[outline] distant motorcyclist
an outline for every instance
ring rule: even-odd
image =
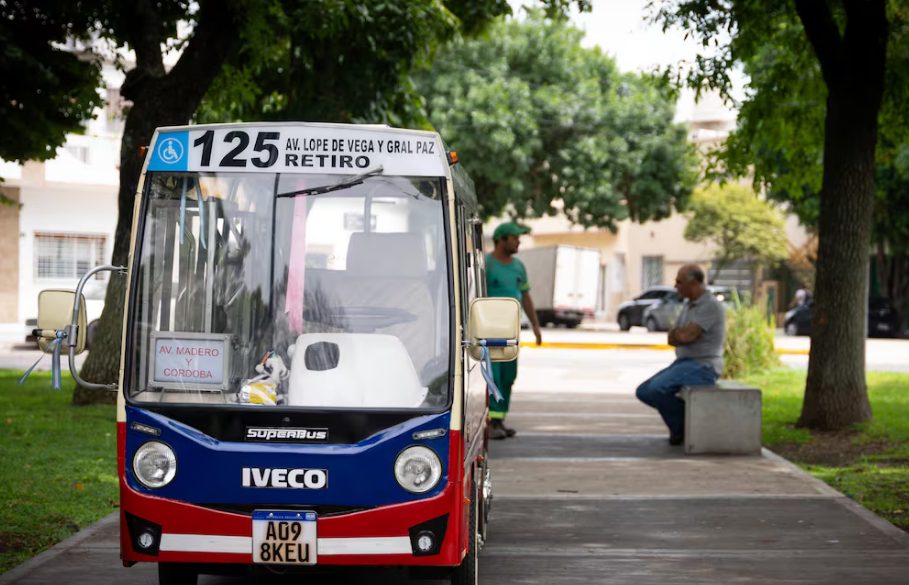
[[[797,290],[796,290],[792,300],[790,303],[789,308],[794,308],[803,305],[807,304],[811,299],[811,295],[809,291],[801,284]]]

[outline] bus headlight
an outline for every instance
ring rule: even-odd
[[[423,446],[412,446],[401,452],[397,458],[394,469],[396,480],[406,490],[413,493],[424,493],[437,486],[442,474],[442,466],[439,458],[433,450]]]
[[[177,468],[175,453],[170,447],[163,443],[156,441],[149,441],[140,447],[135,454],[133,461],[133,470],[140,483],[149,488],[160,488],[171,482],[175,476]]]

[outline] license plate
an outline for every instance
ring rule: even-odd
[[[317,517],[314,511],[280,511],[258,510],[253,512],[252,521],[253,563],[274,564],[312,565],[317,562]]]

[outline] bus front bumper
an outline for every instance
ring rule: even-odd
[[[442,492],[431,498],[348,513],[319,517],[317,523],[317,565],[380,565],[455,566],[461,562],[463,551],[460,545],[461,487],[450,482]],[[140,562],[253,564],[252,516],[247,514],[228,512],[142,494],[121,483],[121,556],[125,566]],[[418,551],[417,538],[428,533],[437,540],[430,553]]]

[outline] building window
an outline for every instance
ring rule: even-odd
[[[360,232],[365,231],[365,227],[364,214],[354,213],[344,213],[343,219],[344,223],[344,229],[350,231],[355,231]],[[370,218],[370,231],[375,231],[377,226],[377,216],[371,213]]]
[[[63,148],[69,153],[81,162],[88,163],[89,155],[89,151],[88,147],[83,145],[78,145],[68,144]]]
[[[106,104],[104,109],[105,115],[105,127],[107,131],[114,133],[123,133],[125,118],[125,110],[131,103],[120,96],[120,87],[111,87],[106,89]]]
[[[35,234],[35,279],[77,279],[82,277],[86,272],[95,267],[104,264],[104,256],[106,241],[106,236],[67,234]],[[99,280],[103,279],[103,273],[99,273],[95,278]]]
[[[652,286],[658,286],[663,284],[664,279],[663,256],[642,256],[642,290]]]

